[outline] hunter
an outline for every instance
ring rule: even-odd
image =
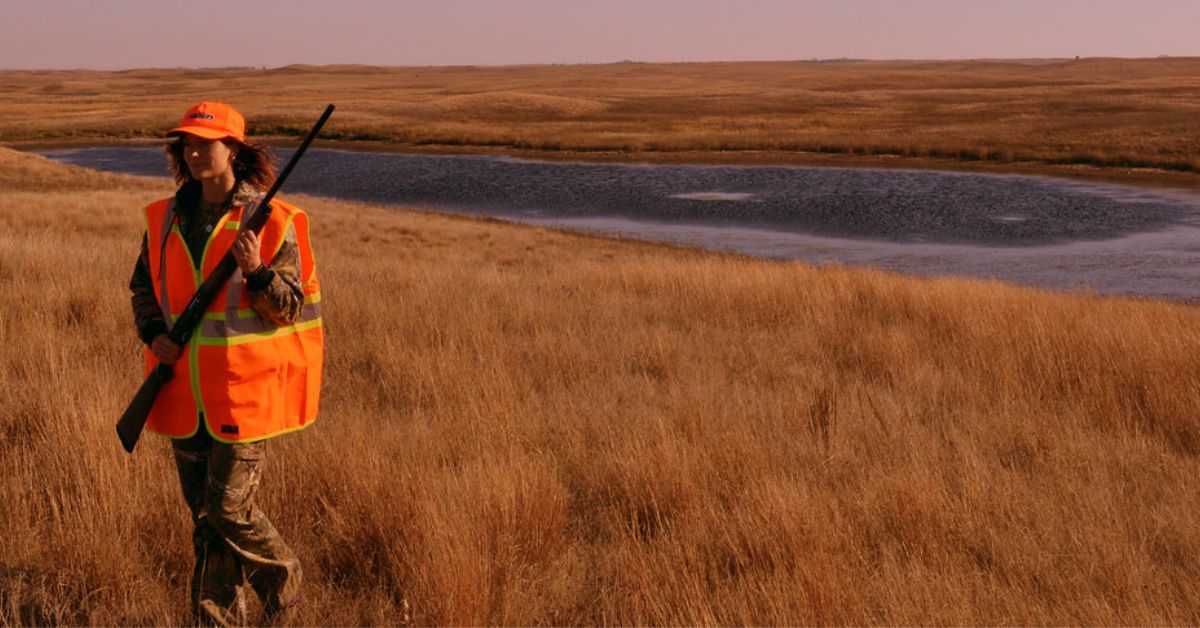
[[[145,427],[170,438],[184,498],[192,515],[195,558],[190,594],[194,622],[209,625],[242,625],[247,622],[244,592],[247,583],[261,599],[265,623],[281,622],[300,601],[301,568],[296,556],[255,502],[269,439],[306,427],[316,419],[323,360],[323,332],[319,308],[320,294],[305,212],[283,200],[272,200],[270,218],[259,235],[239,228],[253,213],[277,175],[266,147],[246,142],[244,117],[227,103],[203,102],[186,111],[179,126],[168,132],[167,157],[170,172],[179,187],[173,197],[157,201],[144,208],[146,232],[129,286],[138,335],[147,347],[147,373],[158,362],[173,365],[175,376],[162,387]],[[232,251],[238,267],[185,346],[176,345],[168,335],[171,324],[227,251]]]

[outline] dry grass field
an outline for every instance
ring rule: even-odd
[[[327,101],[340,105],[324,136],[402,150],[500,151],[599,158],[862,163],[1046,170],[1056,174],[1097,169],[1109,178],[1127,178],[1129,168],[1158,169],[1167,173],[1194,173],[1182,184],[1193,185],[1200,168],[1200,58],[1096,59],[1052,61],[699,63],[492,67],[444,67],[292,66],[269,70],[2,71],[0,77],[0,142],[88,142],[157,136],[174,124],[185,107],[201,99],[227,99],[247,114],[253,135],[301,136]]]
[[[973,280],[919,280],[864,270],[822,268],[562,233],[525,226],[297,197],[314,217],[314,240],[325,292],[328,356],[322,416],[313,428],[271,443],[264,507],[300,554],[307,570],[301,624],[1200,624],[1200,429],[1195,400],[1200,384],[1200,310],[1181,304],[1054,294]],[[141,234],[139,207],[171,191],[162,182],[93,173],[0,148],[0,546],[0,624],[177,624],[185,621],[190,526],[165,441],[149,434],[132,458],[121,451],[112,426],[140,381],[141,358],[125,290]]]

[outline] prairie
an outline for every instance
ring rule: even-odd
[[[1197,139],[1200,135],[1200,58],[1118,59],[1090,58],[1077,60],[892,62],[628,63],[564,66],[444,67],[294,66],[272,69],[81,71],[0,71],[0,144],[90,143],[156,137],[175,124],[183,108],[201,99],[223,99],[240,108],[251,122],[251,134],[286,138],[302,135],[327,101],[340,105],[323,137],[344,140],[349,145],[412,151],[497,151],[537,156],[598,159],[841,164],[1011,170],[1197,187]]]
[[[306,582],[299,624],[1200,624],[1199,427],[1193,401],[1200,379],[1200,311],[1185,304],[1047,293],[984,281],[909,278],[868,270],[810,266],[564,233],[513,224],[292,196],[311,213],[329,337],[322,415],[312,428],[271,442],[262,505],[305,562]],[[165,441],[149,434],[131,458],[120,450],[112,426],[140,381],[141,354],[125,293],[142,229],[138,208],[171,190],[161,181],[95,173],[0,148],[0,527],[0,624],[181,624],[191,563],[190,526]]]

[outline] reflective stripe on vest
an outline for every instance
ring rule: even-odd
[[[307,296],[299,319],[292,325],[280,327],[260,317],[254,309],[237,310],[223,313],[217,318],[206,315],[197,332],[202,336],[201,344],[218,344],[235,345],[269,339],[310,328],[315,324],[321,324],[319,295]]]
[[[176,201],[172,198],[167,206],[165,215],[162,220],[163,224],[160,243],[158,273],[153,279],[161,284],[159,299],[159,303],[169,330],[173,325],[174,319],[170,309],[168,289],[168,282],[160,280],[162,270],[166,264],[166,258],[168,238],[174,226],[176,214],[175,209]]]

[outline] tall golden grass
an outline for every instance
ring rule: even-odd
[[[1200,426],[1194,405],[1200,382],[1200,312],[1188,305],[1050,293],[962,279],[920,280],[864,270],[822,268],[578,235],[496,222],[297,197],[310,212],[327,305],[328,357],[321,419],[309,430],[271,442],[263,505],[306,563],[304,624],[1200,624]],[[177,624],[185,621],[190,527],[165,442],[149,435],[132,458],[120,451],[112,425],[140,381],[140,360],[125,289],[141,234],[139,207],[170,192],[163,182],[96,174],[0,148],[0,624]]]
[[[1199,173],[1195,139],[1200,133],[1200,58],[1059,60],[1055,61],[815,62],[581,65],[573,66],[448,67],[291,66],[268,70],[0,71],[0,142],[122,139],[160,136],[194,100],[224,98],[244,110],[256,135],[302,136],[325,101],[340,105],[324,136],[353,141],[373,140],[404,149],[447,146],[457,150],[520,150],[550,155],[567,151],[645,159],[680,153],[698,159],[714,153],[723,161],[765,159],[870,158],[878,163],[940,161],[986,165],[1028,163],[1059,169],[1081,165],[1108,169],[1147,168]]]

